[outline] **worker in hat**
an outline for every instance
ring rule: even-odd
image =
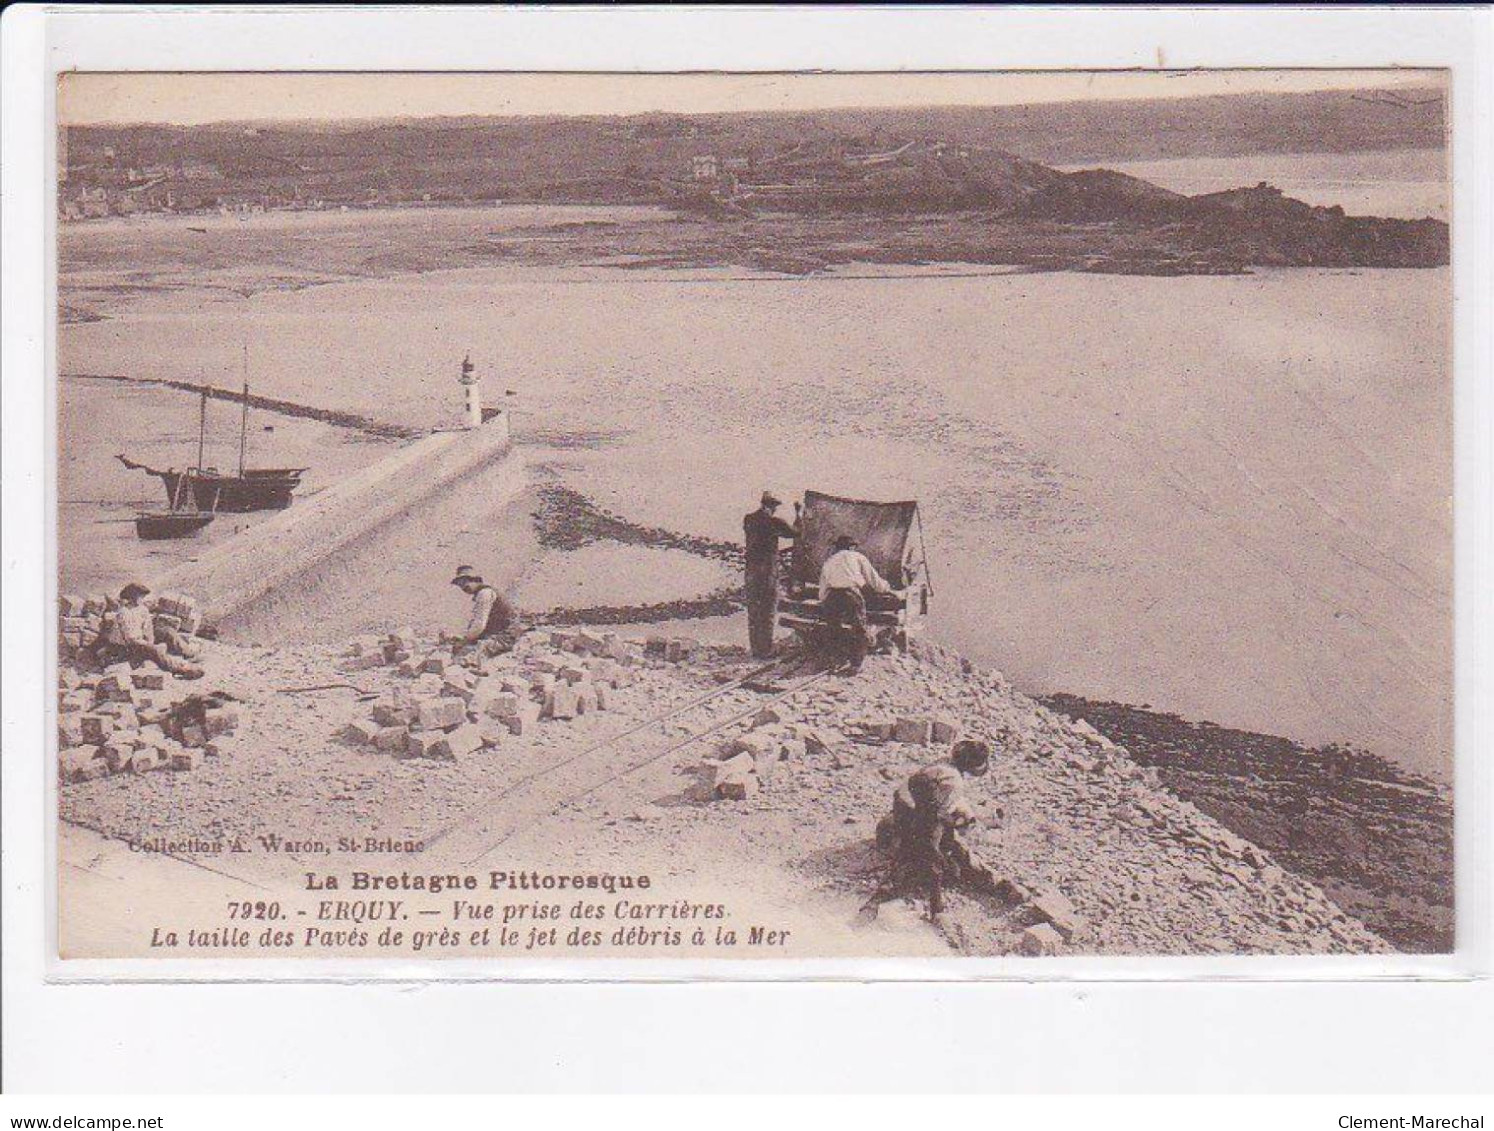
[[[877,843],[891,858],[887,876],[861,910],[863,919],[874,918],[879,904],[904,894],[926,896],[931,919],[942,913],[944,885],[949,877],[990,892],[1000,892],[1000,883],[991,870],[976,860],[960,834],[975,823],[975,810],[966,791],[966,779],[986,776],[991,750],[985,741],[965,739],[955,744],[950,759],[917,769],[894,794],[892,810],[877,826]]]
[[[898,592],[878,572],[850,535],[841,535],[834,541],[834,551],[822,567],[819,582],[821,616],[832,631],[830,653],[835,667],[849,674],[859,673],[869,646],[867,627],[866,592],[886,594]]]
[[[759,508],[745,515],[743,522],[745,541],[745,592],[748,615],[749,640],[752,656],[769,660],[774,654],[774,637],[779,591],[779,538],[797,539],[800,532],[799,519],[801,507],[795,503],[795,521],[792,525],[775,514],[783,503],[772,490],[762,492]]]
[[[150,592],[146,586],[132,581],[119,592],[118,606],[106,616],[97,650],[100,660],[106,663],[122,661],[133,663],[152,662],[162,669],[184,679],[202,678],[203,669],[187,661],[172,655],[165,644],[157,642],[157,627],[150,609],[143,602]]]
[[[494,655],[511,650],[517,637],[517,618],[511,605],[469,565],[460,565],[450,582],[471,598],[472,604],[467,624],[462,633],[444,637],[449,643],[481,650],[488,655]]]

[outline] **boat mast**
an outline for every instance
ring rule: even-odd
[[[247,434],[247,421],[249,402],[249,386],[247,378],[248,360],[247,342],[243,346],[244,368],[243,400],[241,420],[241,436],[238,475],[242,479],[244,475]]]
[[[205,386],[201,391],[201,395],[199,419],[199,441],[196,468],[201,471],[204,462],[205,430],[206,415],[210,386]]]

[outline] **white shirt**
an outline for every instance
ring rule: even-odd
[[[878,573],[867,557],[856,549],[845,549],[832,554],[822,568],[819,583],[820,599],[824,599],[830,589],[854,589],[869,588],[878,593],[889,593],[893,589]]]
[[[154,626],[152,614],[149,609],[141,605],[123,605],[114,612],[106,633],[106,639],[111,643],[118,645],[154,645]]]
[[[478,640],[485,630],[490,615],[498,597],[497,589],[484,585],[473,594],[472,612],[464,634],[466,640],[470,642]]]

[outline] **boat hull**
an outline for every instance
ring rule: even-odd
[[[193,472],[189,477],[182,501],[190,494],[191,504],[203,511],[238,513],[288,508],[300,480],[301,471],[289,469],[247,470],[242,477]],[[177,500],[183,474],[178,472],[155,472],[161,479],[169,502]]]
[[[174,513],[142,513],[136,517],[137,536],[143,540],[167,540],[183,538],[195,535],[212,521],[214,515],[178,512]]]

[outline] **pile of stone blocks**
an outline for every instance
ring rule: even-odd
[[[198,634],[202,626],[202,615],[196,600],[190,596],[174,593],[161,593],[148,598],[146,602],[152,613],[158,633],[164,631],[194,636]]]
[[[709,798],[715,800],[748,800],[771,783],[781,765],[825,748],[824,739],[813,729],[783,722],[778,713],[765,707],[749,721],[745,732],[724,740],[700,766],[701,787]]]
[[[454,760],[501,745],[504,740],[533,733],[542,720],[568,720],[607,709],[610,694],[632,682],[641,649],[611,633],[601,634],[584,630],[525,633],[511,652],[489,657],[478,651],[454,652],[450,646],[425,647],[406,631],[355,640],[344,665],[354,668],[392,667],[397,678],[408,680],[374,702],[369,717],[350,724],[342,733],[345,740],[399,758]]]
[[[84,596],[66,594],[59,596],[59,653],[64,662],[79,660],[84,652],[96,643],[103,628],[105,616],[116,608],[119,602],[113,597],[101,594]],[[189,638],[199,635],[204,626],[202,611],[194,598],[179,593],[162,593],[147,597],[146,606],[152,613],[158,643],[172,642],[190,658],[195,652]]]
[[[342,663],[344,670],[357,671],[388,667],[398,667],[411,661],[419,647],[414,631],[408,628],[402,628],[381,637],[376,635],[360,635],[352,640]]]
[[[661,659],[669,663],[678,663],[688,661],[695,655],[699,648],[698,642],[691,637],[668,637],[655,635],[648,637],[645,643],[645,656],[654,659]]]
[[[862,720],[852,724],[865,741],[876,743],[887,742],[916,745],[950,745],[960,737],[960,727],[954,719],[944,716],[899,716],[892,719]]]
[[[59,651],[63,661],[71,661],[96,641],[101,631],[104,615],[109,607],[109,600],[101,595],[92,595],[85,597],[74,595],[61,595],[59,599]]]
[[[70,664],[62,665],[59,677],[59,775],[63,784],[91,780],[112,774],[197,769],[203,757],[217,757],[227,752],[228,739],[240,724],[242,706],[221,695],[202,695],[179,690],[172,677],[149,662],[138,667],[118,662],[98,673],[84,672]]]

